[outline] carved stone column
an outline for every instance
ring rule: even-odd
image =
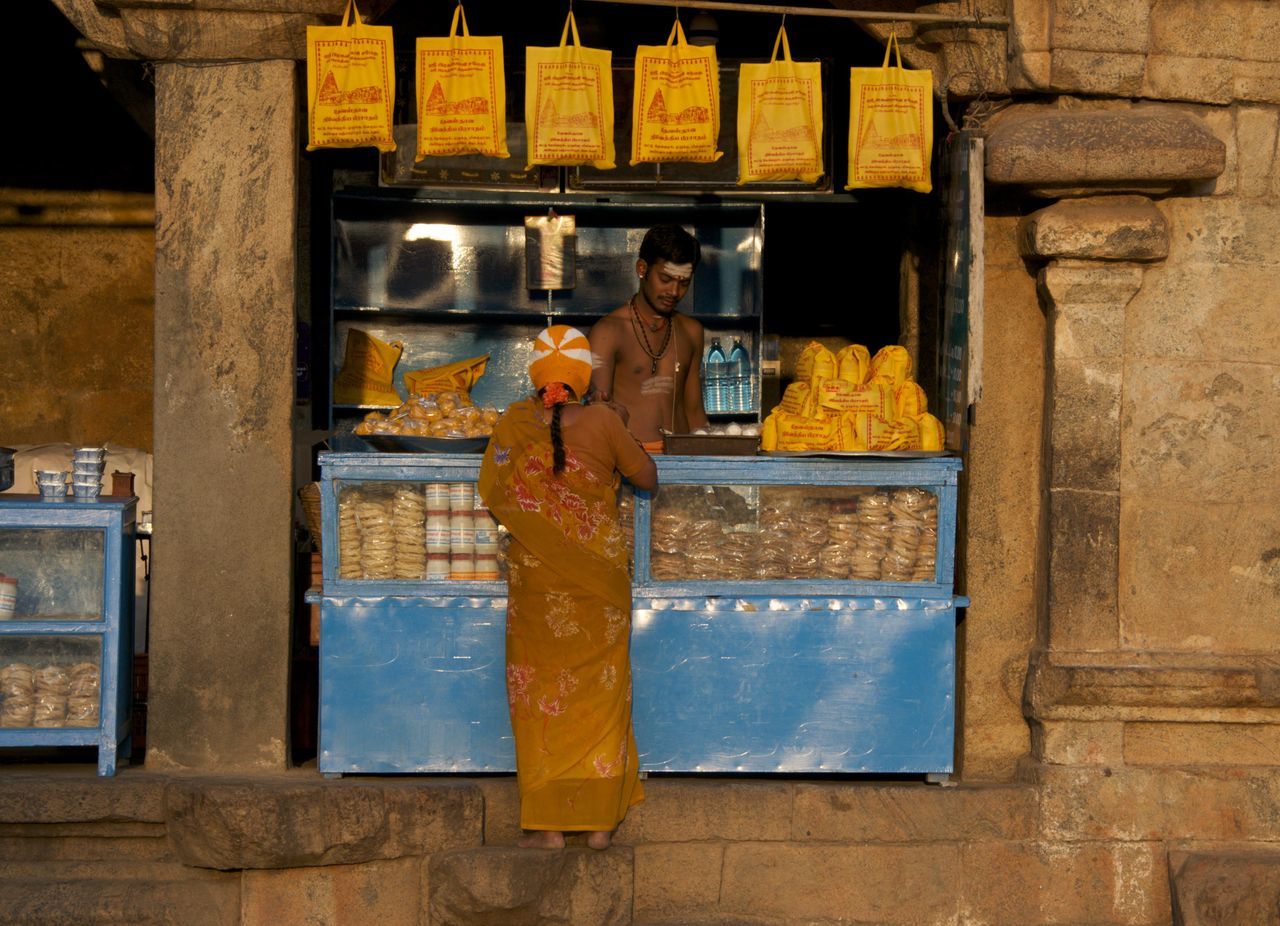
[[[153,578],[152,667],[148,765],[202,768],[285,767],[287,754],[289,628],[292,608],[292,432],[297,129],[295,117],[297,70],[290,60],[204,66],[164,63],[156,67],[157,90],[155,496],[156,548]]]

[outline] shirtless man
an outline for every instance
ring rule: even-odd
[[[591,402],[611,402],[626,409],[630,431],[651,452],[662,450],[661,429],[680,434],[709,426],[702,399],[700,370],[705,331],[699,322],[677,311],[677,305],[685,295],[700,257],[700,245],[686,230],[672,224],[651,228],[642,241],[636,266],[639,283],[637,294],[596,323],[588,334],[592,353]]]

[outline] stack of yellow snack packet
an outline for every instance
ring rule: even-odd
[[[911,357],[903,346],[885,346],[872,358],[864,345],[851,345],[834,354],[821,344],[813,340],[798,357],[795,381],[787,387],[778,406],[764,420],[760,447],[767,451],[845,451],[942,450],[945,439],[943,424],[927,411],[927,399],[921,387],[911,378]]]

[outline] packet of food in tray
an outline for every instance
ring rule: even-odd
[[[393,373],[403,351],[403,342],[385,342],[362,330],[353,328],[347,332],[344,363],[334,382],[334,403],[348,405],[400,405],[401,399],[393,384]]]
[[[404,378],[406,388],[411,396],[443,392],[454,392],[469,393],[477,381],[484,375],[490,355],[486,354],[439,366],[406,372]]]

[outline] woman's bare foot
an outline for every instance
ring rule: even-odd
[[[603,850],[610,847],[612,839],[612,832],[608,831],[593,831],[588,833],[586,839],[586,843],[588,847],[594,850]]]
[[[557,831],[531,831],[518,840],[518,846],[522,848],[561,849],[565,848],[565,838],[563,832]]]

